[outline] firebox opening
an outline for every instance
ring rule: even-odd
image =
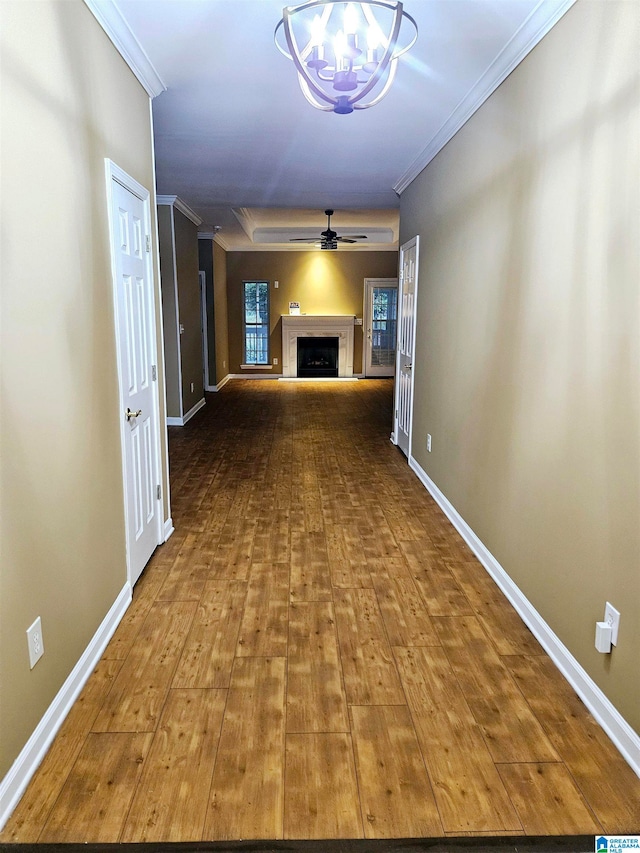
[[[313,378],[338,377],[338,361],[339,341],[338,337],[298,337],[297,342],[297,377],[302,378]]]

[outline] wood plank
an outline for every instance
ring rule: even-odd
[[[328,526],[326,537],[331,583],[333,587],[350,588],[372,588],[372,583],[366,562],[361,548],[357,547],[357,537],[352,531],[335,526]]]
[[[10,843],[34,843],[38,840],[44,824],[82,748],[86,737],[110,688],[122,665],[120,660],[101,660],[66,717],[54,741],[20,801],[0,834],[0,841]]]
[[[239,580],[246,581],[248,577],[256,527],[255,523],[241,517],[232,519],[224,525],[210,562],[209,579],[214,580]]]
[[[288,839],[341,838],[363,838],[363,828],[359,813],[359,801],[354,759],[350,735],[342,733],[310,734],[292,734],[286,736],[286,765],[284,837]]]
[[[640,827],[640,780],[629,766],[548,657],[518,656],[505,659],[519,687],[559,755],[566,765],[606,834],[637,834]]]
[[[522,828],[485,744],[479,727],[475,722],[443,650],[435,647],[407,648],[396,647],[394,651],[415,728],[432,784],[444,828],[446,832],[469,831],[518,830]]]
[[[349,704],[360,705],[374,704],[385,705],[398,705],[407,704],[400,682],[374,591],[365,589],[344,590],[334,589],[336,620],[340,645],[346,695]]]
[[[347,704],[342,681],[342,673],[337,638],[333,605],[329,602],[298,602],[290,607],[287,694],[287,732],[349,732]]]
[[[204,551],[195,534],[191,533],[187,537],[175,560],[166,575],[165,582],[156,596],[157,600],[172,601],[198,601],[200,597],[209,573],[209,563],[212,556]]]
[[[369,838],[412,838],[442,836],[443,830],[433,794],[408,708],[403,706],[353,706],[351,710],[353,725],[352,732],[365,836]]]
[[[407,562],[413,579],[425,604],[428,613],[432,616],[449,616],[474,615],[474,610],[448,567],[443,562],[429,539],[419,539],[414,541],[400,541],[399,546]]]
[[[124,660],[131,649],[154,601],[165,581],[168,567],[152,566],[147,566],[134,588],[132,601],[117,628],[104,653],[102,658]]]
[[[290,593],[291,601],[330,601],[332,597],[329,567],[325,534],[321,532],[302,533],[292,529],[291,536],[291,560]]]
[[[119,732],[154,731],[196,610],[196,601],[154,602],[141,629],[136,642],[119,672],[102,708],[92,728],[93,732]]]
[[[440,645],[440,641],[404,560],[400,558],[389,558],[371,560],[369,564],[373,585],[375,590],[390,644],[404,646]]]
[[[204,838],[222,840],[241,839],[271,839],[282,838],[283,807],[285,670],[285,658],[236,658],[233,671],[216,759],[204,832]]]
[[[593,815],[564,764],[540,763],[519,764],[502,764],[498,769],[527,835],[576,835],[585,834],[594,835],[602,832],[602,828]]]
[[[266,564],[285,563],[290,560],[290,539],[288,518],[282,519],[277,517],[282,513],[274,513],[269,516],[257,519],[258,523],[253,541],[252,563]]]
[[[52,810],[39,838],[39,843],[98,843],[118,840],[153,737],[150,733],[89,733],[82,750]]]
[[[227,688],[229,684],[247,589],[247,583],[236,581],[207,581],[193,623],[185,644],[172,684],[173,688]]]
[[[288,624],[289,566],[280,564],[252,564],[244,610],[235,653],[239,656],[285,656],[287,651],[288,633]]]
[[[438,617],[434,621],[436,630],[474,717],[481,727],[489,750],[494,762],[535,762],[558,761],[559,757],[530,708],[476,617]]]
[[[148,842],[201,841],[209,796],[209,792],[227,694],[225,690],[191,689],[170,691],[123,830],[121,841],[130,843]]]
[[[544,651],[525,624],[493,580],[479,562],[475,561],[447,561],[446,564],[466,596],[500,655],[536,654],[543,655]]]

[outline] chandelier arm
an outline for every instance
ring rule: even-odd
[[[314,107],[322,111],[333,112],[334,107],[338,100],[331,100],[328,96],[324,95],[324,99],[327,100],[327,105],[323,104],[315,100],[306,79],[299,74],[298,73],[298,78],[301,90],[306,100]]]
[[[352,105],[355,110],[362,110],[377,105],[386,95],[390,89],[397,72],[398,64],[398,58],[391,60],[389,71],[389,74],[380,93],[372,100],[366,104],[360,104],[355,101]]]
[[[304,67],[301,61],[300,52],[296,41],[292,34],[292,28],[289,24],[289,19],[291,14],[290,7],[285,7],[283,14],[284,32],[288,47],[291,52],[291,58],[298,72],[299,82],[304,81],[308,88],[308,93],[303,90],[308,100],[311,92],[318,98],[330,104],[336,105],[337,101],[331,98],[321,87],[316,85],[312,78],[308,77]],[[312,0],[314,1],[305,5],[305,7],[298,7],[292,11],[297,13],[300,9],[319,4],[317,0]],[[311,103],[318,108],[324,109],[312,100]]]
[[[391,61],[395,58],[390,49],[396,42],[398,37],[403,17],[402,4],[399,2],[394,11],[394,17],[393,26],[385,54],[372,75],[367,84],[361,91],[349,99],[349,103],[354,106],[373,90],[386,71]],[[388,91],[386,80],[384,86],[385,92]]]

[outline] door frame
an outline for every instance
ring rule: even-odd
[[[398,289],[400,280],[396,277],[386,277],[382,278],[366,277],[364,281],[363,312],[363,339],[362,370],[363,376],[367,377],[368,356],[372,347],[368,343],[368,336],[367,331],[374,319],[370,316],[370,290],[376,287],[394,287]],[[389,375],[393,376],[394,372],[392,369]]]
[[[399,345],[402,323],[403,302],[402,297],[403,275],[403,265],[405,252],[414,247],[416,256],[415,265],[414,305],[413,318],[413,331],[412,338],[413,342],[412,363],[415,363],[416,326],[417,320],[418,288],[419,253],[419,236],[417,235],[401,245],[399,253],[398,298],[398,314],[397,327],[398,337],[396,347],[396,362],[394,382],[394,393],[393,426],[391,436],[391,440],[394,445],[398,446],[398,413],[400,386],[399,380],[400,362],[400,350]],[[412,456],[413,422],[414,393],[415,389],[415,370],[412,369],[410,383],[409,419],[407,460],[409,464]]]
[[[105,171],[111,268],[112,294],[114,310],[113,318],[118,382],[121,455],[124,500],[123,504],[125,529],[127,581],[132,586],[131,548],[127,517],[127,509],[129,500],[126,461],[126,448],[125,421],[121,414],[124,410],[123,374],[121,360],[121,342],[119,320],[117,266],[115,243],[116,233],[112,210],[113,204],[113,185],[115,181],[143,202],[145,235],[149,243],[149,249],[145,253],[145,270],[153,295],[154,309],[151,313],[151,324],[152,346],[156,370],[156,378],[153,382],[153,409],[152,416],[155,422],[153,454],[153,472],[157,482],[160,486],[159,509],[156,515],[156,534],[157,544],[161,544],[165,541],[164,530],[164,504],[162,500],[162,473],[164,461],[168,471],[168,458],[163,460],[160,439],[159,371],[164,366],[159,357],[156,314],[157,298],[151,248],[151,225],[150,192],[109,158],[105,158]]]

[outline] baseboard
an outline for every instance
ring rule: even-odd
[[[258,379],[263,380],[278,379],[282,378],[282,373],[277,374],[271,373],[267,374],[253,373],[239,373],[237,374],[228,374],[229,378],[246,379]]]
[[[85,650],[57,694],[7,774],[0,784],[0,831],[10,816],[36,770],[39,766],[59,729],[85,684],[97,665],[108,643],[132,600],[132,589],[128,582],[121,591]]]
[[[206,405],[206,401],[204,397],[203,397],[184,415],[183,420],[183,426],[201,409]]]
[[[409,465],[471,549],[485,569],[502,591],[557,667],[581,699],[635,773],[640,777],[640,737],[629,724],[561,641],[462,517],[414,458],[410,456]]]
[[[166,421],[168,426],[184,426],[200,409],[206,405],[206,401],[204,397],[196,403],[183,417],[167,417]]]
[[[163,532],[164,537],[163,542],[165,542],[170,538],[173,533],[175,529],[172,522],[172,518],[170,517],[164,521]]]
[[[209,385],[205,387],[206,391],[214,393],[220,391],[222,387],[227,384],[228,381],[232,378],[232,374],[228,374],[216,385]]]

